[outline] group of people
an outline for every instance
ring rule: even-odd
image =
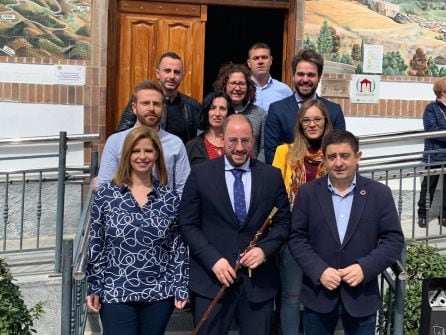
[[[389,187],[356,174],[361,155],[357,138],[345,129],[345,120],[340,106],[317,95],[316,91],[323,71],[323,58],[316,51],[304,49],[294,56],[292,63],[294,92],[285,84],[270,77],[271,49],[265,43],[256,43],[248,51],[247,65],[230,63],[222,66],[213,85],[214,91],[206,96],[202,105],[177,91],[184,74],[182,59],[171,51],[161,56],[156,71],[158,82],[146,80],[137,85],[116,132],[107,139],[102,155],[93,207],[87,270],[89,308],[100,313],[104,334],[163,334],[174,307],[182,308],[190,301],[194,325],[198,324],[222,286],[228,287],[200,328],[197,334],[227,334],[235,318],[241,334],[270,334],[275,310],[280,312],[281,331],[285,335],[299,333],[301,303],[304,307],[304,330],[307,335],[333,334],[338,320],[342,318],[346,334],[375,334],[376,313],[380,303],[377,276],[399,258],[405,241]],[[247,248],[273,208],[277,209],[270,226],[262,234],[255,245]]]

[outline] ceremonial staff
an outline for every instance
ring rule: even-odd
[[[273,216],[275,215],[279,208],[273,207],[270,213],[260,228],[256,233],[246,249],[244,250],[243,255],[257,245],[257,243],[266,228],[271,224]],[[222,285],[219,291],[212,301],[207,309],[202,316],[200,320],[193,330],[191,335],[196,335],[198,331],[206,320],[212,311],[215,306],[222,296],[227,286]],[[238,259],[233,269],[236,274],[241,265]],[[251,276],[251,269],[248,269],[249,273],[249,276]]]

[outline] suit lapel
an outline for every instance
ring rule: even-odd
[[[295,99],[295,94],[291,95],[293,96],[290,96],[287,102],[287,105],[291,112],[292,112],[293,119],[295,122],[297,114],[299,109],[299,105],[297,102],[296,97]],[[293,127],[294,129],[294,125],[293,123]]]
[[[342,244],[343,246],[347,245],[347,244],[352,237],[358,225],[362,215],[365,205],[367,201],[369,191],[367,187],[367,183],[366,179],[362,178],[361,176],[357,175],[356,181],[356,185],[354,191],[354,196],[346,233]]]
[[[340,246],[341,244],[336,223],[336,219],[333,204],[332,197],[331,193],[328,188],[328,177],[326,176],[319,179],[316,185],[317,189],[315,193],[317,196],[326,222],[331,233]]]

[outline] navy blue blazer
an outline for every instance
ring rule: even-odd
[[[273,103],[269,107],[267,118],[265,124],[265,136],[264,140],[265,156],[265,162],[271,165],[273,160],[277,146],[286,143],[292,143],[294,138],[294,129],[299,109],[299,105],[295,97],[295,92],[291,96]],[[325,104],[328,110],[330,119],[335,129],[340,129],[345,130],[346,126],[344,117],[341,106],[326,99],[321,97],[316,97]]]
[[[423,115],[423,120],[424,130],[429,132],[432,131],[437,131],[446,130],[446,107],[441,101],[437,99],[436,101],[428,104],[425,109]],[[437,138],[430,138],[424,140],[424,151],[438,150],[446,148],[446,137],[439,137]],[[438,153],[423,154],[423,162],[427,163],[432,162],[442,162],[446,160],[446,152],[436,152]]]
[[[273,206],[279,209],[273,220],[272,225],[263,235],[258,245],[264,252],[266,256],[266,261],[252,272],[252,278],[248,277],[246,269],[239,270],[238,277],[244,286],[249,300],[253,302],[264,302],[273,298],[277,292],[278,278],[278,272],[273,256],[288,238],[290,226],[290,213],[288,200],[280,170],[252,158],[250,163],[252,182],[250,205],[245,222],[239,225],[231,204],[225,179],[224,162],[224,156],[192,166],[193,167],[184,187],[179,212],[179,231],[190,250],[190,290],[204,297],[213,298],[222,286],[212,271],[213,265],[222,257],[228,260],[230,264],[235,265],[239,255],[248,245],[269,214]]]
[[[388,187],[376,181],[357,175],[351,212],[346,233],[342,244],[339,238],[333,206],[331,194],[328,188],[327,176],[315,180],[301,186],[295,201],[292,214],[292,228],[288,245],[292,254],[304,271],[304,277],[301,294],[301,302],[308,308],[320,313],[327,313],[333,310],[340,299],[349,314],[355,317],[362,317],[374,314],[379,308],[381,304],[377,276],[398,259],[404,246],[404,238],[393,198]],[[353,288],[342,282],[336,290],[331,291],[325,288],[319,281],[324,270],[329,267],[337,269],[346,267],[357,262],[361,267],[365,277],[364,281],[358,286]]]

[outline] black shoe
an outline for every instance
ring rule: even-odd
[[[418,226],[421,228],[426,228],[427,222],[426,217],[421,216],[419,217],[418,218]],[[446,219],[444,219],[445,220],[446,222]]]

